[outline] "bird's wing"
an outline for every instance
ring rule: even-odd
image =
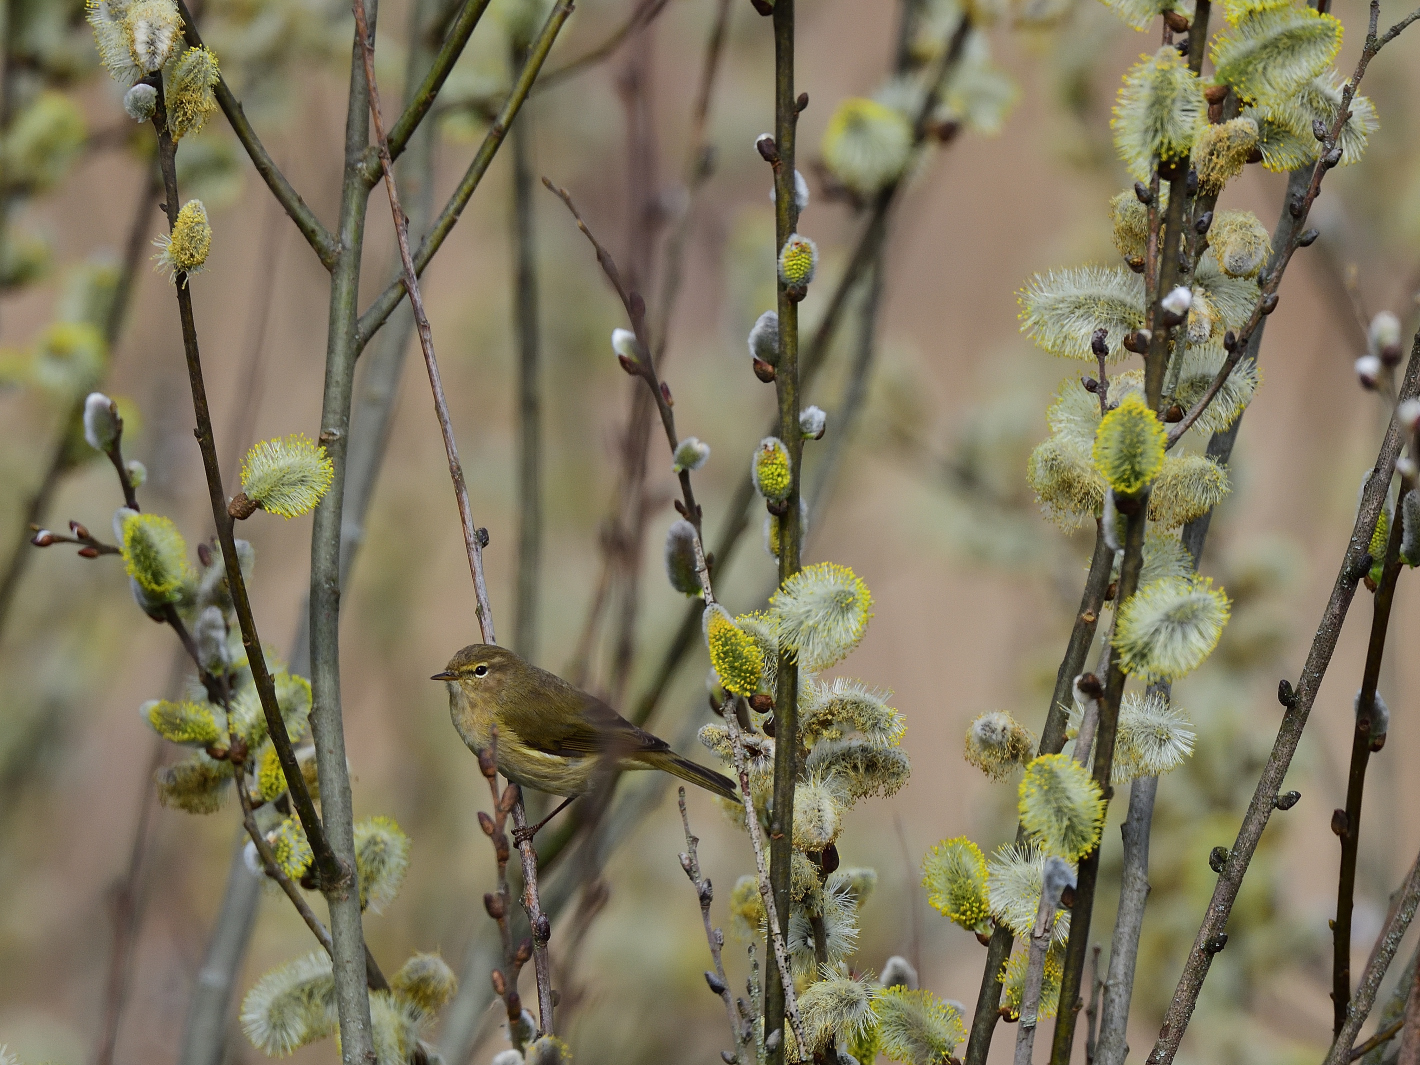
[[[566,757],[608,756],[617,758],[669,749],[665,742],[627,721],[608,705],[559,679],[557,684],[549,687],[550,697],[539,702],[515,700],[514,705],[503,710],[506,725],[512,727],[527,746],[547,754]]]

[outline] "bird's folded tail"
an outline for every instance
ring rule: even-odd
[[[715,794],[732,801],[740,802],[740,796],[733,782],[728,777],[693,762],[668,750],[642,753],[638,757],[642,762],[699,786]]]

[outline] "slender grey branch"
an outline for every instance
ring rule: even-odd
[[[678,787],[678,804],[685,833],[686,851],[679,856],[682,867],[697,893],[705,932],[714,968],[715,983],[711,983],[711,990],[722,1000],[727,1012],[737,1054],[746,1051],[752,1041],[752,1032],[748,1039],[742,1030],[739,1015],[733,1000],[722,961],[723,933],[713,926],[710,915],[713,890],[710,880],[702,877],[698,857],[698,838],[692,833],[688,818],[684,786]],[[712,974],[707,973],[707,983]]]
[[[312,530],[309,611],[313,707],[310,715],[323,813],[333,849],[354,871],[353,800],[345,744],[341,690],[339,622],[341,594],[342,531],[354,371],[359,348],[356,339],[359,287],[369,195],[359,164],[369,144],[369,104],[361,38],[357,29],[352,39],[338,228],[338,255],[331,272],[326,354],[319,439],[335,469],[331,485],[315,510]],[[345,1065],[365,1065],[373,1058],[369,998],[366,990],[362,917],[358,890],[351,883],[339,891],[328,887],[321,879],[329,907],[337,1010],[340,1022],[341,1050]],[[373,29],[377,0],[368,0],[366,16]]]
[[[1120,902],[1114,928],[1099,1018],[1099,1030],[1094,1059],[1100,1065],[1123,1065],[1128,1051],[1125,1039],[1135,974],[1139,938],[1149,891],[1148,870],[1150,835],[1158,776],[1137,778],[1131,785],[1127,817],[1121,827],[1123,842],[1123,865]]]

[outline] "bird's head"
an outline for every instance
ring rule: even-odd
[[[446,681],[452,692],[456,687],[469,696],[494,694],[505,686],[516,675],[523,663],[513,652],[497,645],[483,644],[472,644],[456,653],[442,672],[433,675],[430,679]]]

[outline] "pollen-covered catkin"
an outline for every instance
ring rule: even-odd
[[[965,759],[993,780],[1000,781],[1007,779],[1012,770],[1022,767],[1029,762],[1036,744],[1035,736],[1005,712],[992,712],[976,718],[968,728],[965,741]]]

